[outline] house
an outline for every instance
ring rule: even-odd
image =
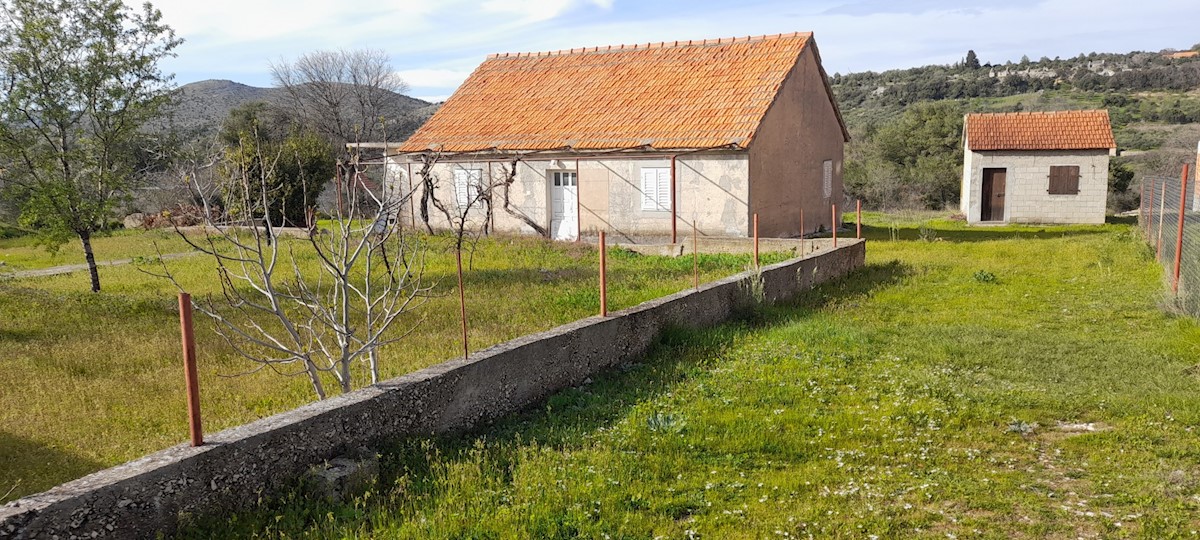
[[[1195,58],[1200,57],[1200,52],[1196,51],[1183,51],[1179,52],[1167,53],[1162,56],[1172,59],[1182,59]]]
[[[969,223],[993,222],[1012,223],[1074,223],[1095,224],[1104,223],[1107,198],[1109,158],[1117,152],[1107,110],[968,114],[964,123],[964,160],[960,206]]]
[[[399,217],[421,227],[421,190],[428,189],[448,213],[426,203],[429,225],[445,228],[448,215],[469,214],[468,221],[498,231],[536,234],[569,241],[604,230],[616,241],[676,241],[678,236],[690,236],[693,220],[701,235],[744,237],[752,234],[752,215],[758,214],[760,236],[787,237],[831,228],[831,204],[842,202],[842,148],[849,138],[811,33],[583,48],[539,53],[490,55],[428,121],[406,141],[388,149],[387,173],[400,190],[413,193]],[[480,187],[493,187],[491,196],[480,198]]]

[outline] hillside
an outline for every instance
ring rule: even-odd
[[[286,97],[282,89],[254,87],[228,80],[204,80],[183,85],[177,89],[175,102],[169,111],[170,117],[169,122],[182,133],[198,136],[213,134],[232,109],[251,102],[282,103]],[[405,137],[422,124],[437,109],[435,104],[400,94],[398,101],[400,122],[398,136]]]
[[[1115,176],[1177,175],[1181,164],[1194,161],[1196,145],[1200,137],[1200,57],[1174,58],[1167,52],[1087,53],[1075,57],[983,63],[970,51],[963,62],[878,72],[835,74],[831,81],[853,138],[847,149],[846,182],[851,195],[882,206],[943,208],[956,204],[961,162],[962,115],[971,112],[1003,112],[1101,108],[1109,110],[1121,157],[1114,161]],[[1110,196],[1110,207],[1116,212],[1136,204],[1137,181]]]

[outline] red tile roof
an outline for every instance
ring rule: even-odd
[[[1108,112],[1104,110],[1006,113],[980,113],[967,115],[965,128],[968,148],[976,151],[999,150],[1070,150],[1115,148]]]
[[[457,152],[488,150],[611,149],[650,147],[658,149],[694,149],[734,144],[746,149],[784,81],[806,47],[816,48],[810,32],[767,36],[586,48],[552,52],[490,55],[432,117],[398,149],[403,152],[434,150]]]

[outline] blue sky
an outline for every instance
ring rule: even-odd
[[[430,100],[445,99],[489,53],[543,51],[589,46],[814,31],[828,73],[899,68],[957,61],[973,48],[983,62],[1075,55],[1080,53],[1187,48],[1200,41],[1200,2],[1187,0],[987,0],[975,2],[947,0],[735,0],[541,0],[382,0],[356,3],[321,0],[159,0],[153,2],[185,42],[165,66],[181,84],[206,79],[228,79],[257,86],[270,86],[269,65],[318,49],[375,48],[388,52],[394,67],[410,85],[408,94]]]

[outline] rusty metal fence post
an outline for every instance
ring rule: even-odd
[[[1173,293],[1178,297],[1182,256],[1185,216],[1189,166],[1184,163],[1180,186],[1180,204],[1178,210],[1178,226],[1176,238],[1174,258],[1174,268],[1172,285]]]
[[[461,247],[456,247],[457,281],[460,303],[460,314],[463,357],[466,360],[469,356],[468,333],[468,325],[464,286]]]
[[[861,240],[862,236],[862,210],[861,199],[856,199],[856,238]]]
[[[178,296],[186,392],[187,411],[189,422],[190,443],[194,447],[203,445],[203,433],[202,428],[199,395],[199,387],[192,313],[192,304],[190,294],[181,291]]]
[[[599,231],[599,284],[600,316],[605,317],[608,315],[607,295],[607,283],[606,274],[607,268],[605,231]]]
[[[758,215],[756,212],[753,216],[753,262],[756,269],[759,267],[759,240],[758,219]]]
[[[695,290],[699,291],[700,282],[698,270],[698,229],[695,216],[693,216],[693,263],[694,285]]]

